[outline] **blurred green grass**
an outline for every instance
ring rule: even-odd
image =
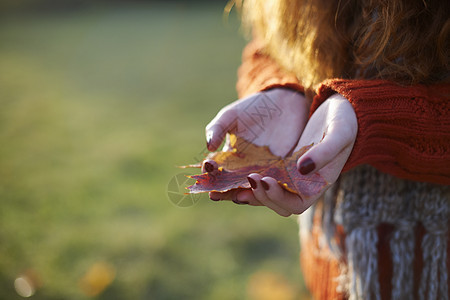
[[[204,196],[193,207],[181,208],[168,201],[167,190],[171,178],[182,172],[175,166],[196,162],[204,151],[204,127],[220,108],[236,98],[234,88],[241,50],[245,42],[238,33],[238,23],[234,14],[224,23],[221,5],[202,6],[150,4],[99,8],[63,14],[25,13],[1,17],[0,29],[0,299],[20,299],[14,288],[14,280],[25,272],[34,274],[37,290],[34,299],[249,299],[248,285],[253,275],[266,271],[280,276],[299,299],[305,294],[298,264],[297,226],[294,219],[284,219],[267,210],[210,201]],[[88,296],[80,287],[80,281],[93,264],[105,262],[115,270],[115,279],[97,296]]]

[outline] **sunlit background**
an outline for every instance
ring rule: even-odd
[[[162,1],[2,0],[0,6],[0,299],[173,299],[307,299],[298,264],[299,246],[295,218],[284,219],[265,209],[211,201],[205,196],[198,198],[183,195],[185,183],[183,174],[196,170],[179,170],[176,166],[198,162],[205,153],[204,127],[219,109],[236,98],[235,86],[236,74],[245,40],[240,32],[237,14],[233,12],[225,19],[223,12],[227,1]]]

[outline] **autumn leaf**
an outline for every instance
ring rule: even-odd
[[[217,192],[225,192],[233,189],[242,188],[251,188],[246,176],[252,173],[258,173],[264,177],[268,176],[274,178],[286,189],[303,197],[309,197],[318,194],[326,185],[325,179],[317,173],[306,176],[301,175],[298,171],[297,166],[297,161],[299,157],[309,149],[312,145],[304,147],[290,156],[284,159],[271,153],[267,146],[257,146],[233,134],[230,137],[230,143],[232,151],[222,151],[211,153],[205,159],[202,164],[192,165],[186,167],[201,167],[204,173],[200,175],[189,176],[197,181],[195,184],[188,187],[190,193]]]

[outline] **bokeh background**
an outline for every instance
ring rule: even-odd
[[[282,218],[267,209],[212,202],[206,197],[184,196],[185,174],[196,170],[180,170],[176,166],[198,162],[205,153],[204,127],[219,109],[236,98],[235,86],[236,74],[245,40],[240,32],[237,13],[224,17],[225,1],[165,1],[1,0],[0,9],[0,299],[150,299],[308,299],[298,265],[299,248],[295,218]]]

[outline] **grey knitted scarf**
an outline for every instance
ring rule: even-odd
[[[392,225],[394,229],[390,241],[391,258],[393,266],[392,289],[391,299],[413,299],[413,266],[415,250],[415,230],[420,222],[426,231],[421,244],[424,265],[419,288],[419,299],[448,299],[448,288],[447,252],[450,194],[450,186],[442,186],[425,183],[402,180],[380,172],[369,166],[362,166],[342,175],[337,183],[326,192],[323,201],[322,226],[330,249],[341,260],[345,254],[346,265],[341,267],[340,288],[348,294],[350,300],[363,299],[380,299],[380,288],[378,278],[378,256],[377,249],[378,235],[377,228],[379,224],[384,223]],[[345,243],[346,253],[341,250],[334,241],[336,224],[342,225],[346,233]],[[311,212],[301,216],[300,226],[311,223]]]

